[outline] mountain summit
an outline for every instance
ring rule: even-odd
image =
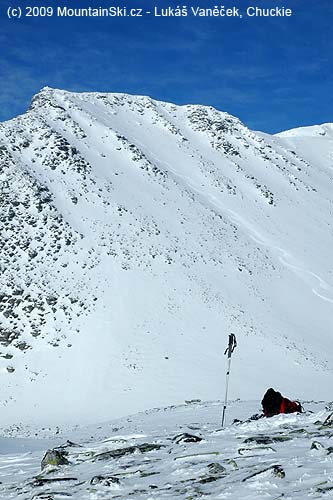
[[[333,149],[332,123],[272,135],[251,131],[235,117],[210,107],[193,105],[179,106],[145,97],[122,94],[74,93],[46,88],[34,97],[27,113],[0,125],[1,238],[0,315],[1,419],[5,421],[25,419],[82,420],[111,418],[150,407],[195,398],[215,399],[224,395],[225,349],[230,331],[236,334],[239,346],[233,355],[230,396],[259,399],[269,385],[294,398],[331,398],[333,305],[333,277],[330,263],[333,251],[332,213]]]

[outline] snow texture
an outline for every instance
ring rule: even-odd
[[[223,430],[219,426],[221,415],[221,402],[188,402],[182,405],[152,410],[105,424],[73,429],[30,429],[22,427],[2,429],[2,435],[11,437],[1,438],[0,471],[0,499],[55,500],[143,499],[147,500],[207,498],[211,499],[246,500],[266,499],[271,500],[301,500],[305,498],[322,499],[331,498],[333,487],[332,404],[326,405],[317,402],[302,402],[307,413],[284,415],[231,424],[235,417],[245,419],[260,409],[257,403],[234,401],[228,408],[228,425]],[[46,449],[51,446],[66,454],[67,465],[40,467]],[[34,433],[45,438],[35,440],[31,437]]]

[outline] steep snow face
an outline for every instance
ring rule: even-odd
[[[333,142],[330,125],[325,134],[286,133],[273,136],[248,130],[238,119],[207,106],[178,106],[144,97],[121,94],[72,93],[46,88],[33,98],[29,113],[0,125],[1,189],[1,281],[0,328],[2,388],[2,421],[15,419],[92,420],[118,416],[148,407],[195,398],[218,398],[223,390],[225,363],[223,356],[229,332],[235,332],[239,345],[233,356],[231,396],[258,398],[271,384],[290,396],[330,398],[332,373],[333,279],[330,263],[333,247],[332,227],[332,178]]]

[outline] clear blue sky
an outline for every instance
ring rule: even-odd
[[[72,7],[123,5],[148,8],[154,6],[178,5],[174,0],[122,0],[117,1],[89,0],[0,0],[0,120],[8,119],[25,111],[33,95],[42,87],[47,86],[76,91],[96,91],[123,92],[149,95],[157,99],[180,103],[198,103],[211,105],[237,116],[251,128],[275,132],[293,127],[333,121],[333,0],[235,0],[227,4],[243,7],[256,5],[264,7],[278,5],[294,8],[294,15],[290,18],[266,19],[245,18],[241,19],[203,18],[99,18],[95,19],[59,18],[8,20],[5,14],[8,5],[65,5]],[[179,5],[199,5],[208,7],[216,5],[209,0],[190,0]]]

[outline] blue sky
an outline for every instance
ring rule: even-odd
[[[292,18],[245,18],[241,19],[177,18],[100,18],[96,19],[60,18],[8,20],[5,15],[6,8],[14,1],[0,0],[0,120],[8,119],[26,111],[33,94],[45,85],[75,91],[97,91],[124,92],[149,95],[155,98],[180,103],[197,103],[211,105],[237,116],[251,128],[272,133],[294,127],[333,121],[333,39],[332,34],[333,0],[237,0],[221,4],[245,7],[250,5],[267,6],[283,5],[295,9]],[[103,0],[35,0],[29,4],[74,7],[121,5],[140,7],[179,5],[172,0],[122,0],[118,2]],[[215,6],[210,0],[190,0],[180,5]],[[26,0],[15,0],[14,4],[27,5]]]

